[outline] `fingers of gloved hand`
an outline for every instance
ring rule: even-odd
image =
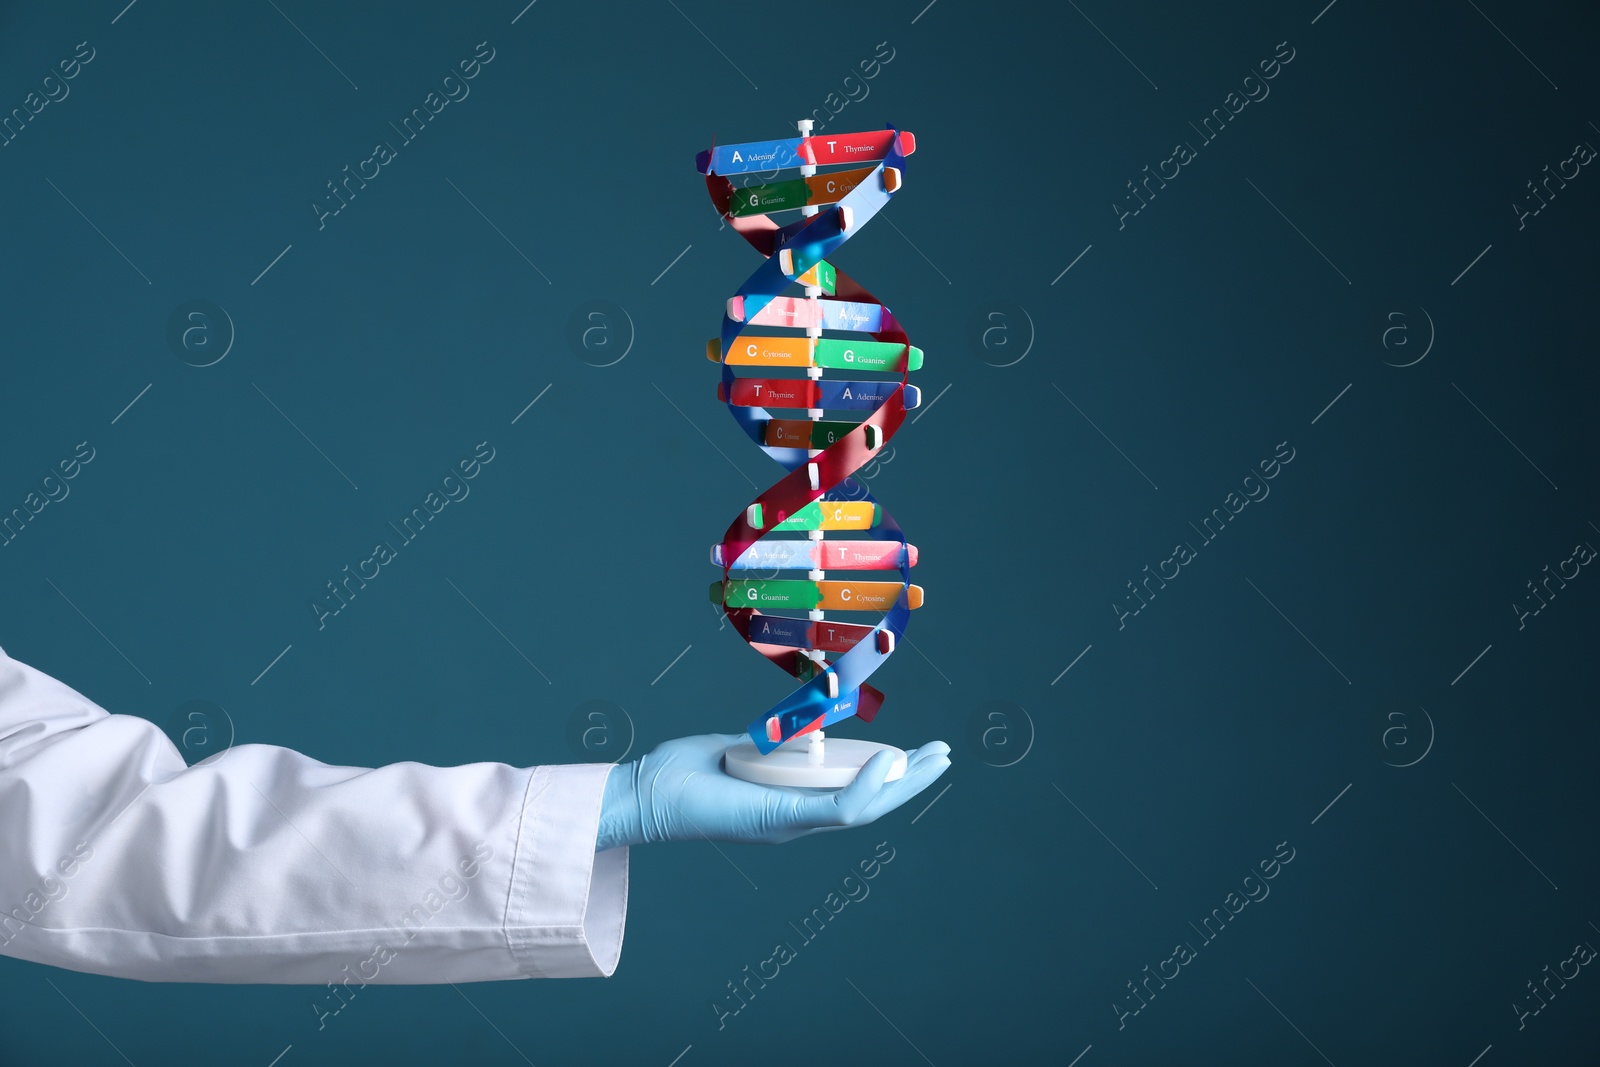
[[[941,767],[948,767],[951,762],[949,758],[950,750],[948,745],[942,742],[933,742],[918,749],[914,759],[908,759],[907,776],[917,769],[938,761]]]
[[[915,760],[908,760],[907,772],[899,779],[887,783],[869,802],[865,809],[849,824],[816,827],[806,833],[819,833],[867,825],[901,806],[931,785],[951,764],[942,752],[934,751]]]
[[[906,763],[905,771],[901,778],[889,783],[889,786],[897,786],[899,782],[910,776],[920,764],[928,760],[948,757],[950,750],[949,746],[941,741],[935,741],[905,751]]]
[[[906,773],[899,779],[889,783],[873,798],[855,824],[864,825],[894,810],[922,792],[942,775],[951,765],[946,753],[935,750],[921,755],[914,761],[909,761]]]
[[[874,754],[860,770],[850,784],[831,794],[800,798],[793,806],[797,822],[802,828],[839,827],[853,825],[870,802],[884,787],[885,781],[895,759],[894,752],[881,751]]]
[[[918,747],[906,750],[907,774],[921,760],[933,756],[947,756],[950,751],[949,745],[941,741],[934,741]]]

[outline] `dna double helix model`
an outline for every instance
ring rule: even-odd
[[[718,397],[751,440],[788,471],[734,519],[710,555],[724,575],[711,586],[711,599],[751,646],[802,684],[749,726],[749,737],[762,757],[797,737],[811,735],[813,762],[818,762],[823,728],[851,716],[872,722],[885,697],[866,681],[896,648],[924,591],[910,582],[918,551],[856,473],[879,456],[921,396],[907,378],[924,360],[888,307],[827,259],[879,212],[905,183],[905,158],[916,150],[912,133],[895,130],[811,137],[811,120],[797,123],[800,136],[783,140],[716,146],[696,157],[713,204],[726,223],[766,258],[727,303],[719,338],[708,341],[707,358],[722,365]],[[884,613],[875,625],[829,619],[837,613]],[[860,571],[899,571],[899,581],[854,580]],[[803,376],[759,376],[773,371],[803,372]],[[799,176],[777,181],[780,172],[798,168]],[[786,223],[771,217],[795,212]],[[802,295],[784,295],[798,284]]]

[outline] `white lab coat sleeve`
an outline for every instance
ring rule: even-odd
[[[152,981],[339,985],[453,983],[538,977],[611,976],[620,956],[627,902],[628,849],[595,850],[601,797],[610,764],[582,764],[518,768],[493,762],[446,768],[404,763],[371,769],[329,766],[282,747],[242,745],[189,768],[162,730],[142,718],[109,714],[78,692],[0,651],[0,954],[80,971]]]

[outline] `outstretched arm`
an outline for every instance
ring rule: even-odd
[[[705,735],[666,742],[634,763],[517,767],[492,762],[445,768],[406,762],[373,769],[328,766],[287,748],[239,746],[190,768],[161,730],[142,718],[109,714],[78,692],[0,651],[0,954],[81,971],[152,981],[314,984],[349,989],[368,984],[413,984],[612,975],[620,957],[628,890],[628,845],[673,840],[772,842],[871,822],[919,793],[948,767],[948,746],[936,741],[910,753],[904,777],[886,784],[890,756],[878,754],[847,788],[824,794],[760,786],[729,777],[721,768],[721,752],[743,735]]]

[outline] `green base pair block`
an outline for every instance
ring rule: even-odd
[[[729,580],[725,584],[719,581],[712,584],[709,591],[712,602],[735,607],[812,611],[821,601],[821,594],[816,582],[778,579]]]
[[[890,342],[868,341],[849,341],[820,337],[815,344],[814,355],[815,366],[827,369],[862,370],[899,373],[903,370],[916,371],[923,367],[923,350],[914,346],[909,347],[909,366],[901,368],[902,355],[906,354],[906,346]]]
[[[821,529],[852,530],[866,529],[878,525],[881,520],[880,508],[876,504],[857,501],[822,501],[818,500],[805,506],[773,527],[780,531]],[[761,505],[756,504],[747,509],[747,519],[753,528],[764,529],[766,516]]]

